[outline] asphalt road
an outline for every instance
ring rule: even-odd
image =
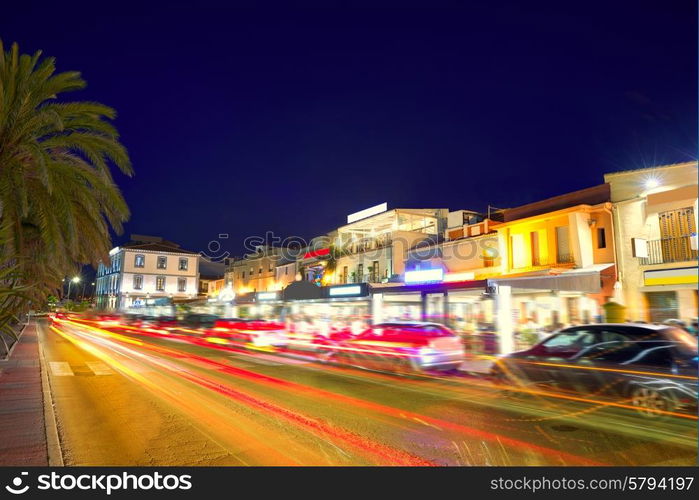
[[[62,451],[67,465],[561,465],[695,465],[697,457],[697,420],[673,417],[660,421],[647,420],[630,410],[595,403],[534,395],[505,396],[488,382],[475,377],[433,374],[409,377],[336,366],[264,352],[227,350],[224,346],[204,346],[163,338],[147,337],[131,331],[68,323],[51,326],[41,323],[39,333],[48,366]]]

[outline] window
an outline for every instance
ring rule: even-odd
[[[178,278],[178,292],[185,292],[186,290],[187,281],[186,278]]]
[[[167,257],[165,256],[158,256],[157,261],[157,268],[160,269],[166,269],[167,267]]]
[[[242,271],[241,274],[241,279],[245,279],[245,271]]]
[[[139,268],[143,268],[145,265],[145,256],[141,254],[136,254],[135,257],[134,263],[134,267]]]
[[[258,274],[261,274],[263,269],[262,267],[259,267]]]
[[[573,262],[573,257],[571,254],[569,239],[569,228],[566,226],[562,226],[555,229],[556,235],[556,251],[557,263],[568,263]]]
[[[188,270],[188,258],[180,258],[179,260],[179,264],[178,268],[180,271],[184,271]]]
[[[563,331],[550,338],[542,344],[548,354],[555,355],[572,355],[596,343],[596,336],[593,331],[582,329],[571,330]]]
[[[141,290],[143,287],[143,276],[141,275],[134,275],[133,280],[133,288],[136,290]]]
[[[159,291],[164,291],[165,289],[165,276],[157,276],[156,279],[156,290]]]
[[[597,248],[600,249],[606,248],[606,235],[605,228],[597,228]]]
[[[524,234],[512,234],[511,237],[511,255],[512,263],[511,261],[512,268],[516,269],[523,268],[527,267],[525,252]]]

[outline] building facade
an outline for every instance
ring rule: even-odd
[[[176,244],[156,237],[133,235],[130,243],[111,249],[109,265],[99,264],[96,280],[96,304],[99,309],[124,310],[144,307],[156,299],[165,299],[170,302],[184,301],[196,298],[199,289],[198,276],[199,257],[196,253],[182,249]]]
[[[607,174],[604,179],[611,187],[620,279],[617,285],[618,292],[614,299],[626,306],[627,319],[654,322],[660,322],[670,319],[689,321],[697,317],[697,219],[698,211],[697,161]]]

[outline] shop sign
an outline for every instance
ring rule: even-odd
[[[385,201],[384,203],[356,212],[347,216],[347,223],[349,224],[387,211],[387,204]]]
[[[426,269],[422,270],[406,271],[404,280],[406,284],[412,284],[429,283],[442,282],[444,279],[444,271],[441,267],[436,269]]]
[[[348,286],[329,287],[328,292],[329,297],[339,297],[356,296],[363,295],[363,288],[359,285],[350,285]]]
[[[279,295],[278,292],[258,292],[256,296],[257,301],[264,301],[277,300]]]

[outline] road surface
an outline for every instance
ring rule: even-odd
[[[467,376],[431,374],[420,376],[402,376],[331,365],[264,352],[228,349],[224,346],[201,346],[175,339],[146,337],[135,331],[66,321],[52,326],[40,322],[39,335],[48,369],[62,451],[66,465],[505,465],[692,465],[696,464],[697,418],[672,417],[659,422],[643,418],[630,410],[590,402],[535,395],[505,396],[486,380]]]

